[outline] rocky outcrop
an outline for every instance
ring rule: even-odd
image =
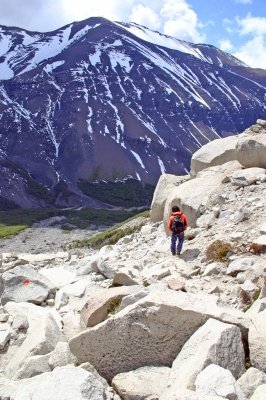
[[[206,144],[193,154],[191,162],[190,176],[195,177],[198,172],[209,167],[223,164],[230,161],[237,160],[243,167],[248,168],[255,167],[266,168],[265,154],[266,150],[266,122],[263,120],[258,120],[256,125],[254,125],[238,136],[231,136],[221,139],[217,139]]]

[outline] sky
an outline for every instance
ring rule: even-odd
[[[237,57],[251,67],[266,69],[266,0],[0,0],[0,25],[15,26],[30,30],[44,32],[54,30],[74,21],[82,20],[94,16],[100,16],[114,21],[129,22],[135,22],[157,31],[177,38],[195,43],[202,43],[211,44]]]

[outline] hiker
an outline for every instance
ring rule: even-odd
[[[168,224],[168,229],[172,232],[171,241],[171,251],[173,255],[180,255],[182,248],[184,240],[184,232],[187,228],[188,227],[188,223],[186,215],[181,212],[179,207],[177,206],[173,206],[172,208],[172,212],[169,219]],[[176,244],[178,238],[178,243],[176,247]]]

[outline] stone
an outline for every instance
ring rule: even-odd
[[[250,367],[238,380],[237,382],[242,391],[248,400],[251,396],[252,396],[258,386],[263,385],[261,384],[266,384],[266,374],[256,368]]]
[[[262,235],[266,235],[266,222],[264,222],[259,229],[259,230]]]
[[[113,279],[113,284],[116,285],[128,286],[132,285],[136,285],[140,283],[140,275],[138,270],[134,269],[130,269],[126,267],[123,267],[119,269],[119,270],[115,275]]]
[[[256,389],[254,393],[250,399],[251,400],[265,400],[266,386],[266,384],[262,384],[264,385],[261,385]]]
[[[92,373],[85,370],[84,368],[76,367],[70,365],[56,368],[51,372],[47,372],[37,376],[7,385],[0,385],[0,391],[2,395],[13,400],[46,400],[48,399],[57,400],[119,400],[119,397],[112,393],[112,389],[110,390]]]
[[[195,177],[199,171],[203,170],[209,167],[220,165],[236,159],[236,147],[238,139],[236,136],[231,136],[221,139],[217,139],[207,143],[198,150],[192,155],[190,169],[190,176]]]
[[[142,399],[150,399],[159,400],[162,392],[165,388],[170,370],[170,368],[166,367],[160,367],[146,366],[132,371],[119,374],[114,377],[112,381],[112,386],[121,397],[123,399],[131,400]]]
[[[169,174],[162,174],[160,177],[155,189],[151,205],[150,218],[151,222],[157,222],[162,220],[163,218],[165,203],[173,189],[189,178],[188,176],[177,176]]]
[[[218,275],[221,271],[221,267],[223,267],[223,264],[215,262],[212,263],[206,266],[202,275],[203,276],[207,276]]]
[[[58,310],[68,304],[69,300],[69,295],[66,293],[61,289],[57,291],[55,299],[55,306],[57,310]]]
[[[188,240],[193,240],[196,236],[200,234],[201,230],[198,228],[190,228],[192,229],[187,229],[185,232],[185,239]]]
[[[18,266],[2,274],[1,281],[0,290],[2,294],[1,297],[1,301],[4,306],[8,301],[22,302],[31,302],[37,304],[41,304],[48,296],[50,292],[55,292],[56,288],[51,282],[31,267],[27,265],[23,266]]]
[[[148,295],[149,291],[148,289],[140,289],[139,291],[133,294],[123,297],[120,305],[118,309],[118,312],[125,308],[126,307],[131,305],[142,299]]]
[[[239,163],[237,162],[231,162],[223,165],[209,168],[199,173],[196,178],[186,181],[172,191],[171,195],[168,198],[165,205],[164,218],[164,226],[165,230],[169,235],[167,224],[171,211],[173,205],[178,205],[186,215],[188,219],[189,226],[195,227],[196,221],[203,213],[202,211],[208,204],[212,195],[216,194],[219,189],[222,185],[222,182],[224,178],[228,173],[240,168]]]
[[[3,350],[5,347],[11,336],[11,333],[9,325],[5,323],[0,323],[0,350]]]
[[[49,314],[44,317],[39,319],[36,324],[32,327],[22,344],[17,350],[7,365],[5,369],[5,374],[9,377],[13,379],[18,379],[24,375],[26,370],[26,364],[29,358],[36,355],[44,355],[52,351],[55,347],[58,342],[66,340],[63,334],[52,316]]]
[[[257,135],[252,136],[244,136],[238,139],[236,148],[237,154],[237,159],[243,167],[247,168],[254,167],[266,168],[266,159],[265,155],[266,151],[266,135],[262,133]]]
[[[248,338],[249,340],[250,358],[252,366],[266,373],[266,310],[265,310],[253,316],[252,320],[252,324],[250,325]]]
[[[197,377],[196,382],[196,392],[205,396],[217,395],[232,400],[245,400],[245,397],[243,393],[237,383],[231,372],[215,364],[211,364],[204,369]]]
[[[254,283],[249,280],[245,280],[245,281],[241,286],[240,284],[241,289],[245,291],[246,292],[254,292],[257,288],[257,286],[253,284]]]
[[[77,358],[72,354],[70,350],[69,345],[67,342],[58,342],[54,350],[49,355],[48,363],[51,369],[52,369],[70,364],[77,364]]]
[[[111,288],[102,290],[93,295],[86,303],[82,309],[80,315],[83,322],[86,327],[92,327],[103,321],[107,316],[110,311],[114,312],[115,308],[119,306],[122,298],[128,295],[135,293],[139,290],[139,286],[136,285],[132,286],[124,286]]]
[[[0,315],[0,322],[7,322],[9,318],[9,314],[4,312],[5,311],[1,310]]]
[[[266,234],[264,235],[262,235],[257,238],[253,240],[253,244],[257,245],[258,246],[265,246],[266,248]]]
[[[252,214],[250,209],[245,208],[241,208],[235,213],[234,218],[234,222],[238,224],[238,223],[249,219]]]
[[[196,223],[196,227],[201,228],[207,229],[211,227],[214,224],[215,218],[213,214],[214,213],[207,213],[202,215],[197,219]]]
[[[226,271],[226,274],[232,276],[236,276],[238,272],[246,271],[250,270],[254,264],[255,261],[254,258],[250,257],[245,257],[243,258],[237,259],[229,263],[228,267]]]
[[[19,331],[27,331],[29,327],[29,323],[27,317],[24,315],[22,315],[16,314],[14,319],[13,320],[12,324],[12,328]]]
[[[84,295],[86,288],[87,287],[89,283],[88,279],[84,278],[85,279],[78,280],[78,281],[67,285],[62,287],[62,290],[68,295],[74,296],[77,297],[81,297]]]
[[[185,344],[173,363],[167,387],[160,400],[172,399],[174,393],[181,388],[195,390],[195,381],[199,373],[207,366],[214,363],[231,371],[234,376],[238,378],[245,372],[245,356],[243,346],[241,340],[241,334],[239,328],[230,324],[226,324],[216,320],[210,319],[195,332]]]
[[[47,301],[47,305],[51,307],[55,305],[55,300],[53,299],[48,299]]]
[[[238,310],[217,306],[218,300],[217,296],[187,293],[180,291],[176,292],[169,289],[153,290],[144,298],[120,311],[116,314],[95,327],[85,330],[71,339],[69,343],[71,351],[78,358],[79,362],[89,362],[94,365],[100,374],[109,380],[119,373],[149,365],[170,366],[175,357],[192,334],[210,318],[215,318],[227,323],[234,323],[240,327],[245,338],[250,322],[247,316]]]
[[[56,287],[60,288],[75,281],[76,277],[75,273],[72,272],[66,269],[62,266],[58,266],[60,267],[46,268],[41,268],[40,273],[52,282],[53,282]]]
[[[183,280],[178,279],[174,278],[171,278],[166,281],[166,282],[169,289],[177,291],[181,290],[182,291],[186,291],[185,286],[185,281]]]
[[[22,368],[18,371],[14,377],[18,380],[19,379],[25,379],[33,377],[37,375],[42,374],[46,372],[50,372],[51,370],[50,366],[49,366],[48,362],[50,355],[48,354],[44,354],[46,355],[35,355],[30,357],[26,359]]]
[[[255,168],[249,168],[242,170],[234,171],[230,178],[232,183],[233,184],[237,186],[246,186],[251,185],[257,182],[257,181],[264,182],[266,179],[266,172],[264,168],[257,168],[253,167]]]
[[[56,260],[64,261],[68,261],[70,258],[70,254],[67,252],[59,252],[55,253],[40,253],[36,254],[24,253],[20,253],[16,255],[18,259],[26,262],[30,264],[32,264],[44,262],[50,262]]]

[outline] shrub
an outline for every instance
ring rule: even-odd
[[[232,251],[232,247],[230,243],[220,240],[215,240],[215,241],[211,243],[208,247],[206,251],[206,256],[208,260],[213,261],[226,261],[228,252]]]

